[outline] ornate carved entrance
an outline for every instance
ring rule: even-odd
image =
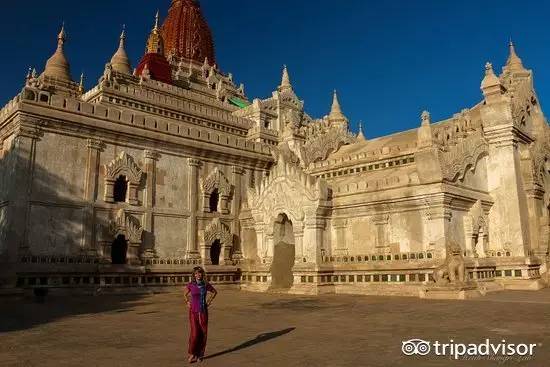
[[[319,263],[321,256],[321,250],[323,246],[323,233],[325,229],[325,217],[330,209],[329,191],[324,180],[309,175],[296,165],[286,162],[284,156],[280,155],[276,166],[272,168],[269,177],[265,178],[256,188],[249,189],[248,200],[254,223],[256,234],[258,255],[262,262],[267,264],[273,261],[275,247],[278,236],[275,224],[283,219],[277,214],[282,213],[291,224],[295,254],[295,262],[304,263]],[[288,232],[285,228],[285,238],[289,238]]]
[[[228,227],[217,218],[215,218],[206,228],[204,232],[203,243],[201,247],[201,256],[205,264],[211,264],[215,265],[222,264],[231,264],[231,253],[233,245],[233,236]],[[213,258],[214,253],[217,253],[217,259]],[[219,244],[219,253],[216,248]],[[214,260],[218,260],[218,263],[216,264]]]
[[[114,264],[123,264],[140,265],[139,253],[142,242],[142,237],[143,229],[138,219],[128,213],[124,209],[120,209],[117,213],[116,219],[110,222],[110,231],[113,236],[114,240],[109,249],[105,249],[105,254],[111,254],[111,262]]]

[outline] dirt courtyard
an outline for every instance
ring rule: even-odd
[[[248,366],[366,366],[370,367],[383,366],[522,366],[537,367],[546,366],[550,357],[550,289],[534,292],[504,292],[469,301],[431,301],[414,298],[341,295],[328,295],[316,297],[250,293],[222,289],[211,310],[207,359],[195,366],[243,367]],[[188,320],[182,292],[150,295],[48,296],[43,304],[29,297],[0,297],[0,366],[81,367],[95,366],[124,367],[154,366],[158,367],[185,366],[187,356]],[[401,343],[411,339],[421,339],[432,342],[481,343],[488,339],[497,343],[504,339],[509,343],[532,343],[537,344],[533,358],[520,357],[493,359],[488,357],[467,360],[435,355],[419,356],[404,356]]]

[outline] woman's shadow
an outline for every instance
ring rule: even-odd
[[[254,345],[260,343],[270,340],[288,333],[296,329],[293,327],[282,330],[268,333],[258,334],[255,338],[245,342],[241,344],[226,350],[210,355],[206,356],[204,359],[214,358],[222,355],[240,350]]]

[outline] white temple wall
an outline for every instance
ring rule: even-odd
[[[488,192],[487,173],[487,156],[481,158],[473,169],[467,170],[462,181],[458,183],[461,186],[474,189],[476,190],[480,190],[484,192]]]
[[[156,182],[154,200],[154,206],[158,208],[181,211],[189,209],[188,196],[188,180],[189,168],[186,158],[166,154],[162,154],[156,165]]]
[[[336,232],[334,238],[338,246],[348,248],[349,254],[367,254],[376,252],[376,231],[371,221],[366,217],[361,217],[357,218],[351,218],[347,220],[348,224],[348,227],[342,230],[336,228],[334,232]]]
[[[158,214],[154,216],[154,227],[155,249],[158,256],[166,258],[183,258],[185,255],[187,247],[187,219]]]
[[[29,249],[33,255],[78,255],[81,251],[83,242],[84,226],[83,210],[80,208],[56,206],[44,206],[36,204],[31,206],[28,230],[28,243]]]
[[[428,244],[425,238],[424,227],[424,223],[426,220],[420,211],[409,211],[407,212],[397,213],[390,215],[388,228],[389,232],[389,243],[391,247],[397,248],[399,252],[421,252],[426,250]]]
[[[84,195],[87,161],[87,143],[85,139],[78,138],[57,133],[44,132],[43,136],[37,141],[36,148],[36,155],[33,169],[32,198],[38,200],[45,201],[54,199],[65,200],[82,200]]]
[[[465,223],[465,217],[469,214],[465,212],[457,210],[453,210],[451,216],[446,238],[460,245],[463,250],[466,250]]]

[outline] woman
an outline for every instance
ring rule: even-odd
[[[189,350],[188,348],[189,358],[188,360],[191,364],[197,361],[202,361],[205,351],[207,338],[208,318],[208,307],[216,296],[217,292],[212,285],[206,282],[204,269],[200,267],[194,267],[193,272],[192,280],[187,286],[187,291],[185,295],[186,302],[189,307],[189,317],[190,327]],[[207,300],[207,292],[211,293]]]

